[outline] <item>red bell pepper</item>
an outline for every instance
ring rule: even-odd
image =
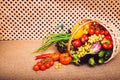
[[[106,36],[102,39],[101,44],[102,42],[102,47],[106,49],[110,49],[113,48],[113,42],[111,36],[109,35],[110,36]]]
[[[35,60],[40,59],[46,58],[50,56],[49,52],[48,54],[43,54],[36,56]]]

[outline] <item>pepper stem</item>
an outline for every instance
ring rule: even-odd
[[[101,41],[102,45],[103,43],[110,44],[110,40],[105,40]]]

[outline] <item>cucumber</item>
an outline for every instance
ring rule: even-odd
[[[98,61],[99,65],[100,64],[104,63],[104,59],[102,58],[101,57]]]
[[[111,57],[113,50],[114,49],[109,49],[111,50],[107,50],[105,51],[104,60],[106,61]]]
[[[98,57],[100,57],[100,58],[104,56],[105,52],[106,51],[102,50],[98,53]]]
[[[91,57],[91,59],[90,57],[88,61],[89,65],[94,66],[95,64],[95,62],[94,57]]]

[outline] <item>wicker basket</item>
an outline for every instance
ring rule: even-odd
[[[113,46],[114,44],[113,51],[113,52],[111,56],[108,60],[103,63],[105,63],[109,62],[111,59],[115,57],[118,52],[119,47],[118,42],[117,36],[118,38],[117,34],[116,29],[112,27],[114,26],[110,24],[108,24],[105,22],[99,21],[101,20],[93,19],[83,19],[83,20],[78,22],[79,24],[79,26],[74,32],[71,36],[68,43],[68,51],[71,56],[72,56],[70,52],[71,44],[71,42],[74,36],[79,30],[80,28],[87,24],[91,22],[95,22],[99,23],[104,26],[105,26],[105,27],[109,32],[112,37],[113,41]]]

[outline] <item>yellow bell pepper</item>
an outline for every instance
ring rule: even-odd
[[[73,38],[75,39],[79,39],[83,34],[88,34],[89,26],[91,25],[87,24],[85,26],[81,27],[77,33],[75,34]],[[73,27],[71,31],[71,33],[72,35],[79,26],[79,23],[76,23]]]

